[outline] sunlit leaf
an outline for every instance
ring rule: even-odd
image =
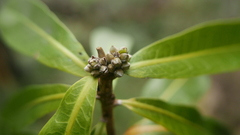
[[[193,27],[175,35],[165,38],[154,43],[140,50],[135,54],[133,56],[131,60],[131,66],[127,73],[128,75],[139,78],[144,78],[148,77],[153,78],[177,78],[190,77],[203,74],[211,74],[224,72],[236,70],[240,69],[240,20],[235,21],[206,23]]]
[[[54,134],[61,135],[89,135],[90,133],[93,112],[95,101],[97,89],[97,80],[90,76],[88,76],[83,78],[74,84],[69,88],[62,101],[57,111],[53,116],[42,129],[39,134],[40,135]]]
[[[168,104],[160,100],[156,99],[134,98],[136,99],[125,100],[121,100],[123,105],[125,106],[136,113],[153,121],[163,126],[168,130],[172,132],[177,135],[227,135],[230,133],[223,128],[217,125],[215,125],[210,121],[200,116],[200,114],[193,108],[184,106],[180,106]]]
[[[124,134],[125,135],[174,135],[165,129],[163,126],[156,124],[153,122],[147,119],[144,119],[140,121],[134,125],[129,128]]]
[[[191,78],[187,79],[177,79],[173,80],[167,79],[150,79],[143,88],[142,93],[142,97],[150,97],[159,98],[168,102],[174,103],[176,104],[180,104],[195,105],[199,100],[205,93],[209,88],[210,86],[210,81],[208,77],[204,76],[200,76],[200,77]]]
[[[58,84],[53,84],[51,85],[42,85],[30,86],[22,90],[10,99],[5,105],[1,113],[2,117],[2,123],[6,123],[5,124],[1,126],[5,126],[7,127],[2,129],[6,130],[3,132],[20,132],[23,128],[37,120],[39,118],[46,114],[51,112],[57,109],[65,93],[69,87],[68,85]],[[6,134],[1,132],[0,132],[2,134]]]
[[[16,50],[29,56],[33,57],[38,60],[42,63],[48,66],[62,70],[79,76],[83,76],[88,75],[83,69],[87,62],[88,56],[80,43],[76,39],[72,33],[66,27],[41,1],[35,0],[9,0],[4,3],[1,7],[0,16],[0,27],[2,36],[9,46]]]

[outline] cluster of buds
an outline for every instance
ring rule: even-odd
[[[129,60],[130,62],[131,56],[132,55],[129,55],[126,47],[121,47],[123,48],[118,49],[113,46],[110,48],[110,52],[106,54],[105,53],[101,47],[98,47],[97,49],[98,53],[98,57],[92,56],[88,61],[88,65],[83,69],[86,71],[90,73],[91,73],[91,75],[95,77],[99,77],[103,75],[107,75],[112,74],[115,76],[113,77],[122,77],[125,71],[129,69],[130,65]]]

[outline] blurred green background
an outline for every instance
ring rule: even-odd
[[[89,55],[93,54],[91,45],[95,46],[99,43],[100,46],[108,46],[117,44],[132,45],[130,54],[134,54],[139,49],[167,36],[174,34],[191,26],[204,22],[219,19],[240,18],[240,0],[203,0],[199,1],[195,0],[120,0],[105,1],[107,0],[43,0],[48,6],[74,34],[87,51]],[[25,86],[35,84],[59,83],[72,84],[79,79],[79,78],[58,70],[49,68],[39,63],[33,59],[25,56],[8,48],[0,36],[0,105],[3,106],[6,99],[12,94]],[[198,106],[202,113],[213,117],[224,123],[237,133],[235,134],[240,134],[240,110],[239,106],[240,102],[240,72],[231,73],[211,76],[212,84],[208,91],[199,102]],[[136,79],[125,75],[116,85],[115,92],[117,98],[123,99],[140,96],[142,95],[142,89],[147,81],[147,79]],[[123,134],[124,131],[141,117],[134,114],[122,107],[115,108],[116,129],[119,134]],[[32,125],[31,130],[36,131],[40,129],[50,116],[50,114]],[[94,125],[100,118],[100,112],[97,102],[97,108],[95,111],[95,118]]]

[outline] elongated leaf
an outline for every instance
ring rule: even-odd
[[[56,134],[59,135],[89,135],[91,126],[93,110],[95,102],[97,86],[97,79],[92,78],[91,76],[86,76],[88,77],[83,78],[71,86],[68,90],[62,101],[58,110],[42,129],[39,134],[40,135]]]
[[[37,0],[9,0],[2,6],[2,10],[0,12],[0,27],[2,36],[9,46],[16,50],[29,56],[31,56],[50,67],[57,68],[64,71],[80,76],[88,75],[83,69],[87,62],[88,56],[80,43],[77,41],[73,35],[59,19],[43,4]]]
[[[172,80],[168,79],[150,79],[143,88],[142,93],[142,97],[150,97],[159,98],[165,101],[167,101],[171,103],[180,104],[195,105],[198,101],[205,93],[209,88],[210,86],[210,81],[208,77],[206,76],[202,76],[193,78],[185,79],[176,79]]]
[[[165,38],[154,43],[140,50],[135,54],[133,56],[131,60],[131,66],[127,73],[129,75],[134,77],[143,78],[147,77],[154,78],[177,78],[190,77],[203,74],[209,74],[218,73],[240,69],[240,22],[238,19],[237,21],[221,22],[207,23],[199,25],[172,36]]]
[[[1,126],[5,126],[4,130],[1,130],[0,133],[1,134],[13,134],[13,132],[18,133],[22,132],[22,129],[26,126],[30,124],[42,116],[53,111],[57,109],[59,105],[62,98],[69,87],[68,85],[58,84],[54,84],[50,85],[42,85],[30,86],[24,89],[19,93],[18,93],[9,100],[5,105],[2,111],[1,112],[3,125]]]
[[[221,127],[217,128],[217,127],[213,125],[211,121],[207,121],[204,117],[203,119],[196,110],[192,108],[184,106],[178,106],[165,103],[160,100],[154,99],[135,98],[137,99],[123,100],[122,99],[122,104],[131,110],[159,124],[160,124],[169,130],[177,135],[226,135],[230,134]]]
[[[163,126],[155,124],[155,123],[147,119],[144,119],[140,121],[134,125],[129,128],[124,134],[125,135],[175,135],[173,134],[166,130],[167,129],[163,127]]]

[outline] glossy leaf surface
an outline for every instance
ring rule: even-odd
[[[210,81],[208,77],[206,76],[202,76],[198,77],[185,79],[173,79],[175,80],[167,79],[149,79],[149,81],[144,85],[141,96],[144,97],[159,98],[167,102],[178,104],[195,105],[198,101],[205,93],[210,87]]]
[[[25,126],[29,125],[44,115],[53,111],[57,109],[65,93],[69,87],[69,85],[57,84],[53,84],[51,85],[42,85],[30,86],[22,90],[10,99],[5,105],[1,113],[3,121],[1,122],[5,121],[3,126],[6,126],[6,128],[1,128],[5,130],[4,132],[20,132]],[[6,134],[1,132],[0,132],[2,134]]]
[[[224,22],[219,22],[205,23],[188,29],[175,35],[165,38],[154,43],[140,50],[135,54],[133,56],[131,60],[131,66],[127,73],[128,75],[139,78],[173,78],[171,79],[178,78],[190,77],[203,74],[211,74],[218,73],[240,69],[240,20]]]
[[[0,15],[0,27],[2,36],[9,46],[18,51],[29,56],[33,57],[45,65],[65,71],[78,76],[83,76],[88,75],[83,69],[87,62],[88,56],[80,43],[78,42],[74,36],[58,18],[40,1],[36,0],[10,0],[3,3],[1,8]]]
[[[135,98],[135,99],[126,100],[122,100],[122,104],[128,108],[136,113],[153,121],[163,126],[168,130],[172,132],[177,135],[226,135],[230,134],[221,127],[218,128],[217,126],[212,124],[212,122],[206,120],[205,118],[201,117],[199,113],[194,109],[189,107],[183,106],[179,106],[168,104],[160,100],[156,99]]]
[[[69,88],[62,101],[57,111],[53,116],[42,129],[39,134],[42,135],[48,135],[52,134],[61,135],[89,135],[90,133],[91,125],[92,121],[92,117],[95,101],[97,89],[97,80],[90,76],[88,76],[83,78],[74,84]]]

